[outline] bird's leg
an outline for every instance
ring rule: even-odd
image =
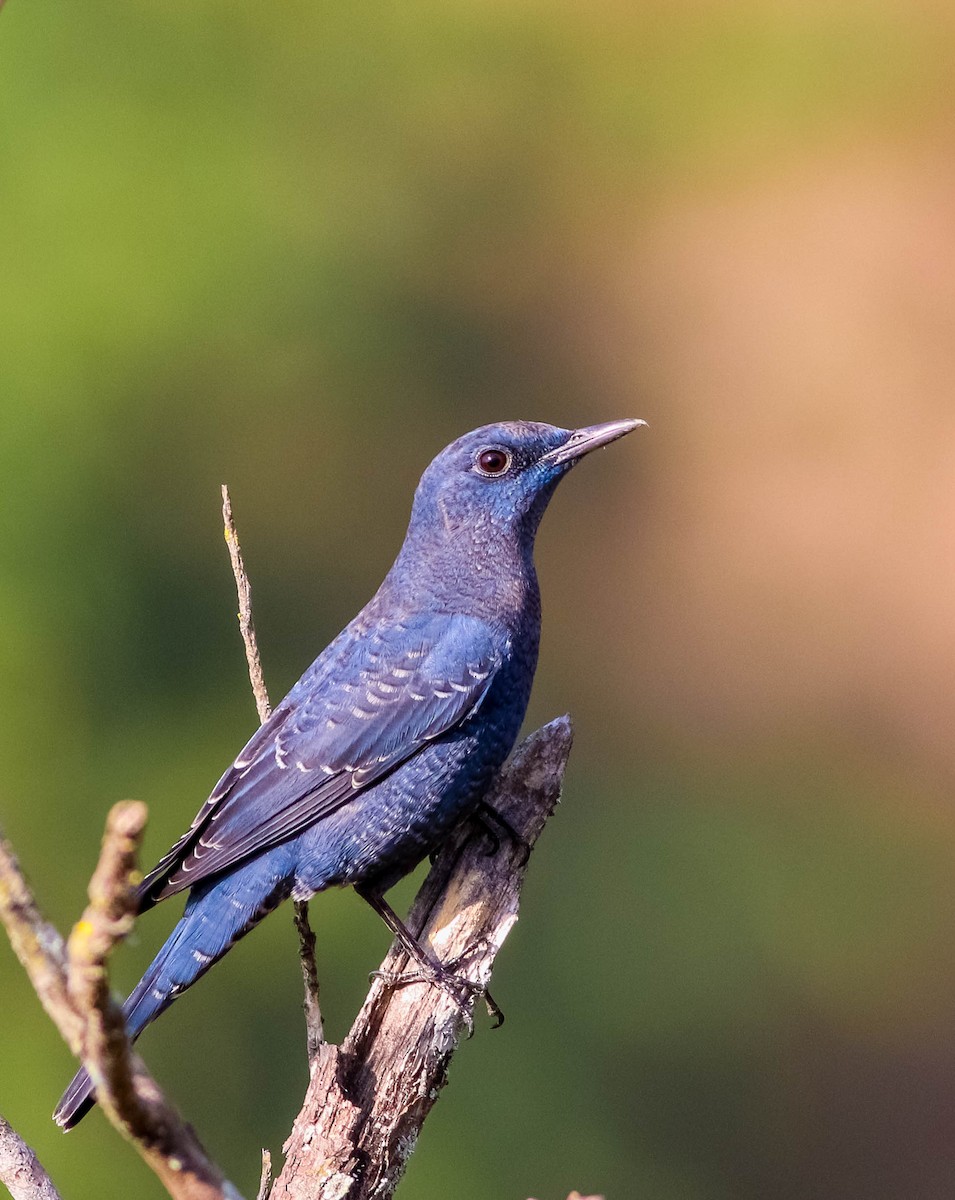
[[[521,853],[518,867],[524,867],[530,858],[531,846],[499,811],[485,800],[481,800],[475,810],[472,818],[482,829],[491,842],[491,847],[488,853],[492,855],[497,853],[501,846],[500,832],[504,834]]]
[[[418,963],[420,970],[396,973],[379,971],[372,972],[373,976],[381,979],[388,985],[394,987],[416,982],[432,982],[446,991],[459,1006],[470,1035],[474,1032],[469,1003],[475,995],[481,994],[497,1028],[503,1023],[504,1014],[487,989],[456,973],[453,968],[461,959],[446,967],[430,956],[379,892],[356,886],[355,890],[380,916],[408,955]]]

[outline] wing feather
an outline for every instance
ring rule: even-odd
[[[198,813],[190,829],[159,862],[140,887],[142,909],[298,833],[342,806],[431,742],[464,722],[478,710],[507,651],[506,637],[475,617],[442,615],[414,628],[400,624],[380,625],[360,638],[332,644],[245,746]]]

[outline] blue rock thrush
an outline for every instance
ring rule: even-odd
[[[138,893],[141,913],[167,897],[191,888],[182,918],[123,1007],[133,1039],[274,907],[290,897],[301,900],[332,886],[350,885],[375,908],[428,976],[445,985],[455,978],[426,954],[382,897],[465,818],[479,812],[485,790],[514,744],[528,703],[538,652],[541,607],[532,549],[541,516],[560,479],[582,456],[630,432],[644,422],[622,420],[572,431],[527,421],[488,425],[456,440],[436,457],[419,481],[405,543],[376,595],[315,661],[228,768],[186,833],[145,878]],[[81,1069],[61,1099],[54,1118],[65,1129],[74,1126],[95,1102],[90,1077]]]

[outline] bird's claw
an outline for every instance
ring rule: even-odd
[[[505,1018],[503,1011],[485,987],[482,995],[488,1015],[492,1020],[491,1028],[496,1029],[503,1025]]]
[[[520,854],[517,866],[522,869],[528,862],[531,851],[531,845],[497,809],[486,801],[481,801],[473,818],[488,841],[489,845],[486,856],[494,856],[500,851],[502,844],[500,833],[504,834]]]
[[[492,1028],[497,1028],[503,1023],[504,1017],[503,1011],[483,985],[455,972],[454,967],[460,962],[460,958],[447,968],[436,963],[430,968],[421,967],[406,971],[394,972],[377,970],[370,973],[370,977],[381,980],[387,988],[395,988],[422,982],[431,983],[440,988],[452,999],[458,1008],[466,1028],[468,1039],[474,1034],[473,1003],[477,996],[483,997],[489,1015],[494,1021]]]
[[[465,977],[457,973],[462,963],[474,956],[484,954],[488,948],[488,942],[486,938],[480,938],[460,955],[448,962],[446,969],[453,973],[456,978],[466,983],[474,989],[475,993],[483,998],[488,1014],[493,1020],[492,1028],[497,1029],[504,1023],[505,1017],[503,1011],[494,999],[487,987],[473,983]]]

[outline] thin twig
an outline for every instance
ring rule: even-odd
[[[74,1054],[81,1054],[83,1023],[75,1011],[68,995],[65,948],[61,935],[41,914],[24,876],[12,847],[0,831],[0,916],[6,928],[13,949],[28,975],[41,1003]]]
[[[263,674],[254,625],[251,602],[251,589],[245,567],[232,511],[230,495],[227,484],[221,486],[224,535],[229,552],[239,603],[238,618],[247,660],[249,676],[260,722],[264,724],[271,715],[271,706]]]
[[[272,1164],[270,1151],[264,1148],[262,1150],[262,1162],[259,1189],[257,1193],[256,1200],[268,1200],[272,1179]]]
[[[285,1147],[287,1162],[271,1193],[274,1200],[389,1200],[397,1186],[424,1122],[446,1080],[449,1061],[466,1023],[458,1002],[427,980],[394,988],[380,978],[375,981],[343,1046],[321,1046],[304,1104]],[[415,901],[407,921],[410,931],[444,963],[471,982],[477,994],[487,986],[495,957],[516,919],[527,854],[557,802],[572,738],[570,719],[564,716],[530,736],[501,775],[488,799],[521,839],[520,845],[503,838],[491,857],[485,840],[466,827],[442,849]],[[406,966],[403,951],[394,946],[382,966],[383,975],[392,977]]]
[[[99,863],[90,885],[90,903],[72,935],[67,952],[57,931],[43,919],[10,845],[0,834],[0,914],[13,946],[45,1008],[73,1052],[82,1058],[97,1086],[97,1094],[106,1116],[133,1144],[175,1200],[236,1200],[238,1193],[208,1157],[192,1131],[165,1098],[139,1058],[131,1052],[122,1011],[110,995],[105,966],[110,953],[131,928],[136,852],[146,819],[146,806],[130,802],[114,806],[109,816]]]
[[[307,1034],[307,1050],[309,1062],[313,1061],[325,1039],[321,1011],[319,1005],[319,984],[316,961],[316,940],[309,921],[309,908],[307,900],[294,903],[294,920],[300,941],[300,963],[303,975],[304,991],[303,1007],[305,1014]]]
[[[238,619],[245,650],[250,681],[260,722],[264,724],[271,715],[271,705],[262,670],[252,612],[251,587],[246,570],[233,514],[228,486],[223,483],[221,487],[224,536],[229,551],[239,604]],[[299,935],[299,950],[304,986],[303,1007],[306,1021],[307,1051],[309,1063],[314,1062],[319,1046],[325,1041],[320,1005],[319,984],[315,952],[316,940],[309,923],[307,902],[294,901],[293,906],[295,927]]]
[[[123,1013],[111,996],[106,967],[108,957],[132,929],[137,909],[133,876],[147,817],[146,805],[134,801],[115,805],[109,814],[99,862],[89,884],[89,904],[74,927],[67,944],[68,993],[75,1011],[86,1017],[82,1041],[83,1056],[104,1105],[112,1105],[132,1139],[150,1135],[148,1114],[143,1112],[136,1093],[131,1050]]]
[[[31,1147],[20,1137],[4,1118],[0,1115],[0,1180],[10,1193],[13,1200],[62,1200],[59,1193]]]

